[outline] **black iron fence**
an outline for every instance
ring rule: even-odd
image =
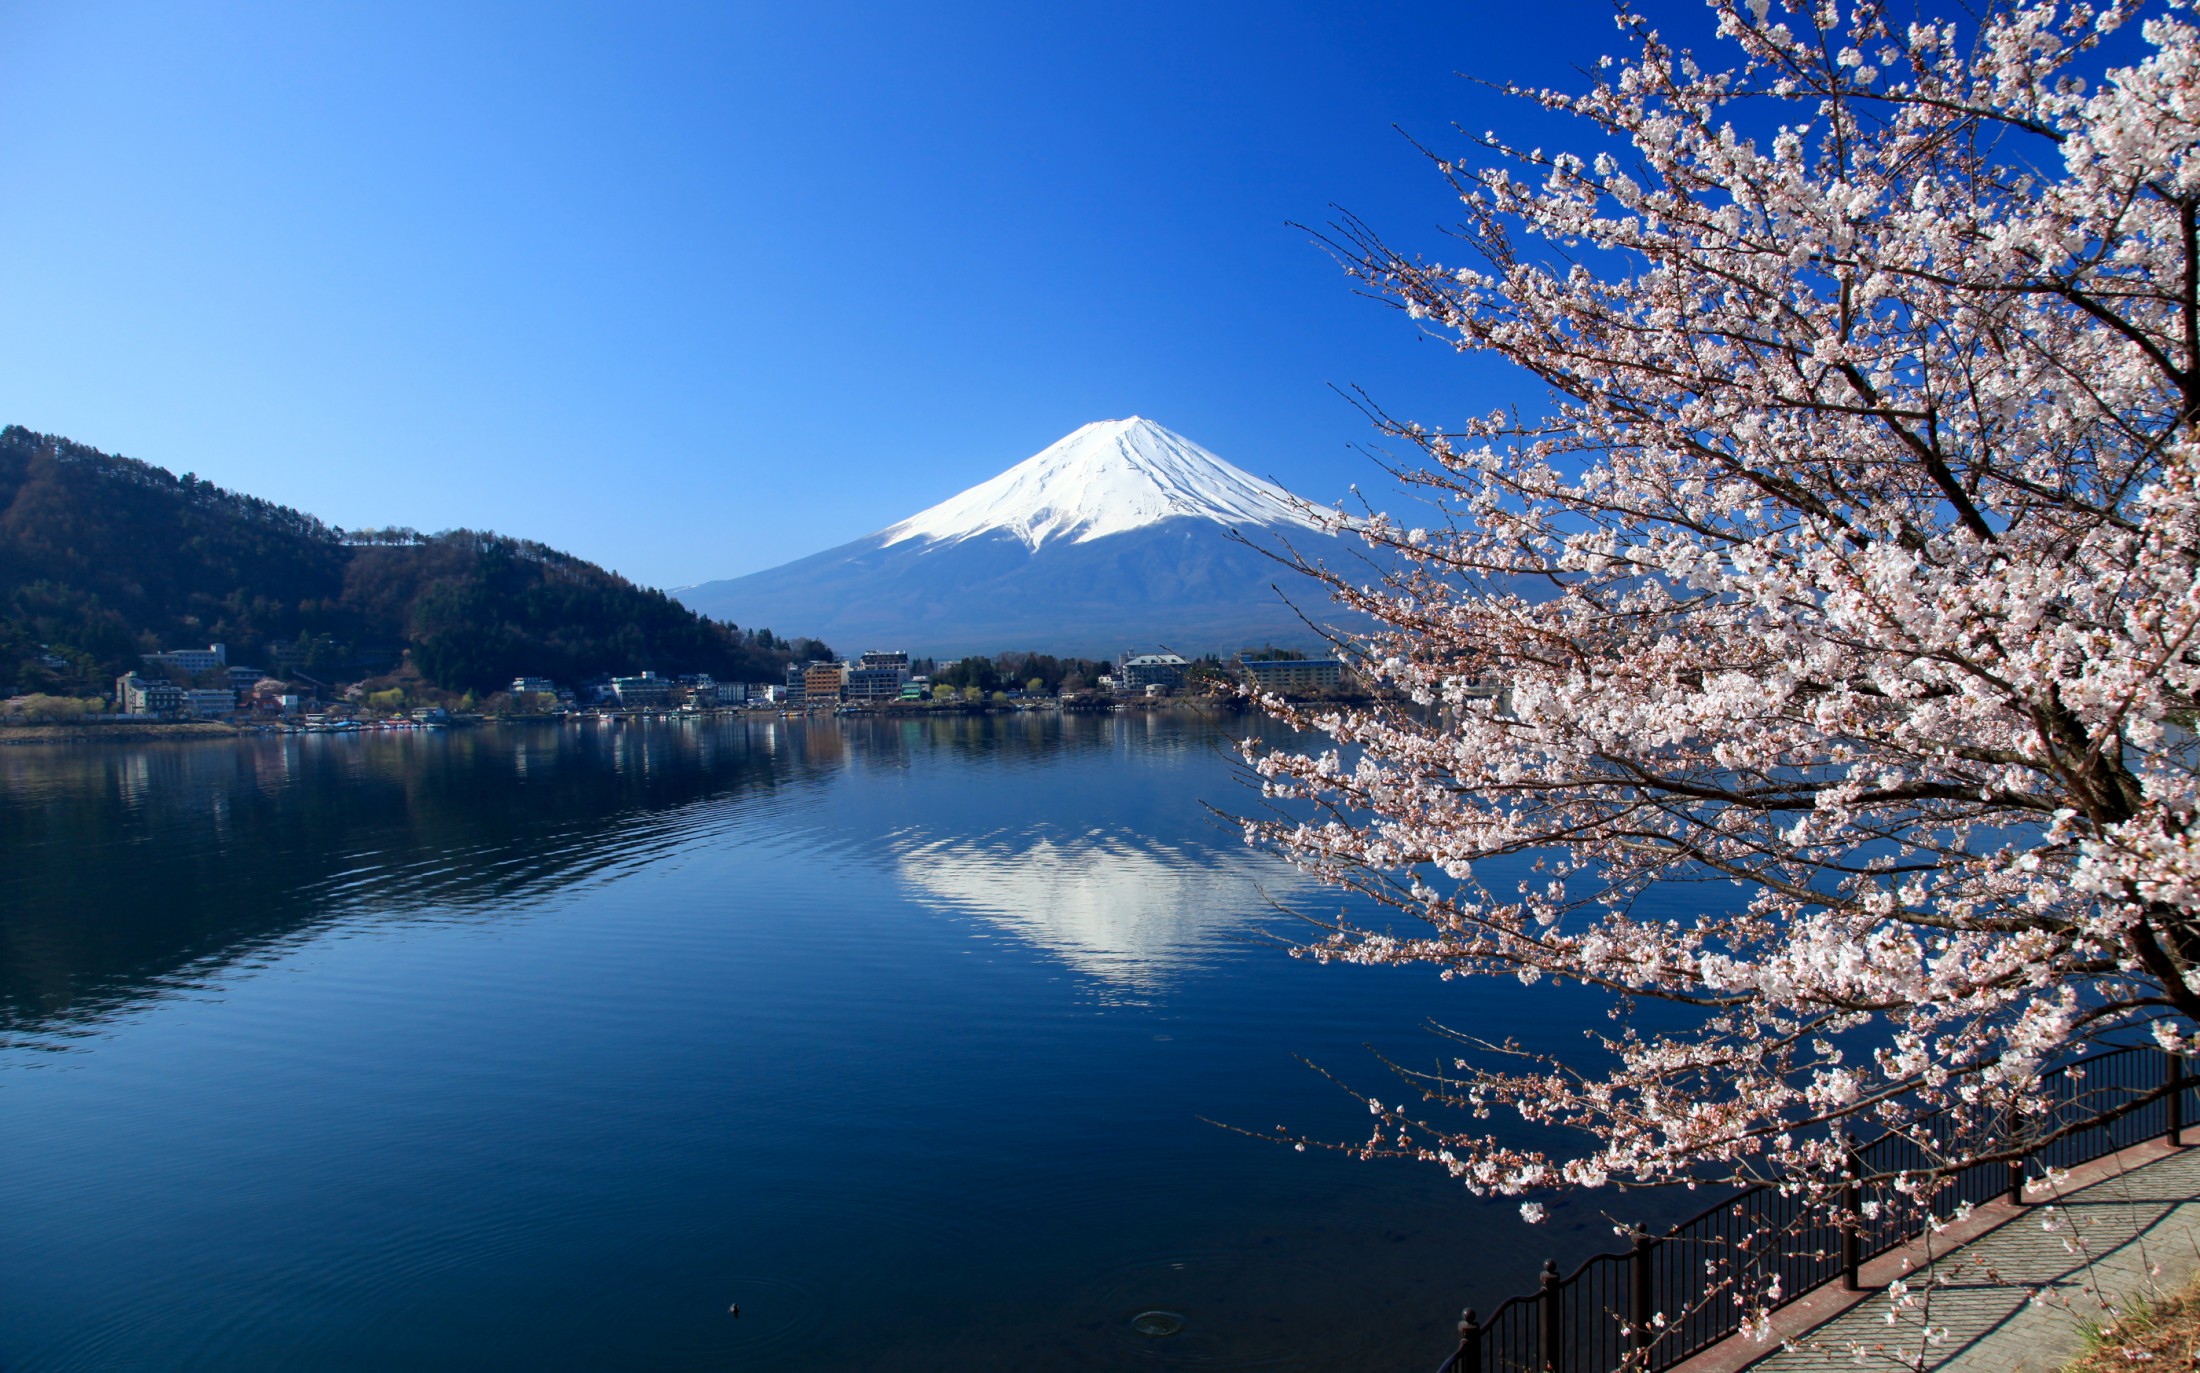
[[[1771,1185],[1753,1185],[1658,1236],[1637,1230],[1627,1250],[1592,1256],[1567,1276],[1547,1261],[1538,1292],[1506,1300],[1483,1321],[1470,1309],[1461,1320],[1459,1346],[1437,1373],[1612,1373],[1626,1363],[1641,1373],[1661,1373],[1739,1331],[1755,1310],[1774,1310],[1832,1281],[1856,1288],[1859,1265],[1918,1237],[1915,1205],[1892,1205],[1894,1174],[1934,1172],[1929,1144],[1938,1117],[1928,1117],[1902,1133],[1883,1136],[1854,1150],[1854,1179],[1844,1185],[1841,1206],[1855,1221],[1844,1226],[1797,1194]],[[1973,1164],[1953,1173],[1929,1200],[1940,1219],[2004,1196],[2021,1203],[2025,1170],[2066,1169],[2167,1134],[2179,1145],[2194,1086],[2183,1057],[2140,1044],[2085,1056],[2042,1076],[2052,1096],[2044,1117],[2026,1117],[2024,1136],[2041,1142],[2022,1159]]]

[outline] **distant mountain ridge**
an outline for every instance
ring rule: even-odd
[[[1163,425],[1137,416],[1088,424],[998,475],[863,539],[764,572],[675,590],[681,602],[709,614],[755,622],[801,623],[843,647],[894,647],[938,655],[1018,649],[1103,656],[1128,647],[1165,643],[1182,651],[1228,650],[1270,639],[1311,642],[1301,609],[1319,619],[1328,601],[1259,548],[1287,544],[1315,559],[1344,552],[1289,491],[1246,472]]]
[[[102,691],[147,650],[224,642],[235,662],[272,668],[260,657],[267,643],[304,641],[329,662],[318,671],[335,678],[365,655],[391,659],[404,650],[428,680],[452,690],[498,688],[523,672],[571,681],[617,671],[710,672],[727,680],[777,680],[793,646],[703,618],[659,592],[539,543],[479,531],[344,533],[307,514],[53,436],[12,425],[0,431],[0,696],[12,690]]]

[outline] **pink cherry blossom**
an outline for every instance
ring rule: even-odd
[[[1439,429],[1373,415],[1410,451],[1411,518],[1332,512],[1394,569],[1308,568],[1376,629],[1337,648],[1384,695],[1364,708],[1264,703],[1324,745],[1244,745],[1274,812],[1246,822],[1247,839],[1384,908],[1377,920],[1338,919],[1298,951],[1313,959],[1584,984],[1612,993],[1616,1014],[1583,1056],[1547,1057],[1460,1037],[1455,1066],[1406,1076],[1424,1104],[1380,1104],[1364,1153],[1426,1158],[1476,1192],[1770,1179],[1823,1199],[1841,1179],[1843,1137],[1916,1130],[1927,1164],[1890,1188],[1920,1205],[1939,1169],[2016,1153],[2046,1130],[2039,1071],[2106,1037],[2188,1048],[2200,1010],[2200,801],[2193,734],[2200,652],[2200,35],[2183,3],[2023,3],[1898,23],[1883,6],[1710,0],[1716,64],[1623,14],[1626,47],[1587,90],[1517,93],[1581,125],[1580,153],[1523,148],[1493,135],[1435,163],[1459,193],[1465,261],[1419,258],[1348,218],[1329,237],[1349,271],[1439,339],[1516,364],[1549,398],[1540,417],[1505,411]],[[1572,1148],[1510,1145],[1495,1113],[1571,1128]],[[1628,1008],[1650,998],[1681,1009],[1638,1025]],[[1637,898],[1656,887],[1684,903],[1653,915]]]

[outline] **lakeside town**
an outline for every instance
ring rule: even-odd
[[[402,670],[350,683],[326,682],[298,669],[290,645],[265,645],[273,670],[231,661],[227,644],[144,653],[142,665],[116,678],[109,699],[21,695],[0,702],[0,723],[17,726],[218,725],[282,732],[437,728],[496,719],[569,719],[714,715],[723,713],[840,714],[1054,710],[1093,711],[1149,709],[1189,699],[1239,705],[1259,695],[1309,699],[1355,695],[1361,686],[1337,659],[1297,656],[1271,648],[1223,658],[1210,655],[1191,658],[1166,650],[1123,653],[1090,675],[1045,658],[1048,669],[1021,676],[1040,656],[935,660],[892,649],[790,664],[779,681],[722,682],[707,674],[664,675],[649,669],[568,684],[544,675],[516,675],[506,690],[485,694],[443,691]]]

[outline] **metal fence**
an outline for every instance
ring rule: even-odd
[[[1437,1373],[1611,1373],[1627,1362],[1640,1373],[1661,1373],[1739,1331],[1751,1309],[1776,1309],[1836,1279],[1856,1288],[1859,1265],[1917,1237],[1911,1210],[1883,1202],[1894,1195],[1888,1175],[1933,1170],[1926,1141],[1947,1118],[1929,1115],[1899,1134],[1891,1133],[1855,1149],[1854,1176],[1838,1204],[1855,1220],[1846,1226],[1796,1194],[1768,1184],[1749,1187],[1658,1236],[1637,1230],[1627,1251],[1595,1255],[1562,1277],[1554,1261],[1545,1264],[1538,1292],[1506,1300],[1483,1321],[1470,1308],[1460,1322],[1460,1343]],[[2194,1088],[2183,1057],[2139,1044],[2085,1056],[2042,1075],[2051,1103],[2043,1116],[2024,1118],[2024,1136],[2041,1142],[2021,1160],[1972,1164],[1956,1172],[1930,1199],[1940,1218],[2004,1196],[2020,1202],[2025,1167],[2066,1169],[2166,1134],[2179,1145]]]

